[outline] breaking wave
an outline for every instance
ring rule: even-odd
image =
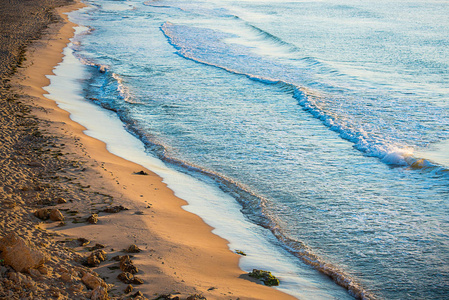
[[[232,47],[221,41],[233,35],[217,32],[210,30],[177,25],[167,22],[160,27],[170,43],[177,49],[177,54],[187,59],[224,70],[231,73],[245,76],[252,80],[271,85],[275,84],[287,90],[293,91],[293,96],[303,108],[333,131],[337,132],[342,138],[353,143],[355,148],[368,156],[379,158],[383,162],[392,166],[400,166],[429,171],[438,174],[447,174],[448,169],[436,163],[426,159],[413,156],[413,148],[393,139],[388,140],[377,132],[378,127],[370,128],[363,128],[348,114],[343,114],[339,111],[334,111],[330,104],[337,104],[342,105],[342,99],[327,97],[317,91],[297,85],[297,75],[306,73],[298,69],[292,70],[284,66],[249,53],[245,47],[239,45]],[[312,65],[322,65],[318,60],[308,57],[303,60]],[[372,110],[366,110],[365,115],[371,114]],[[397,132],[393,127],[385,130],[393,130]],[[356,106],[347,109],[361,108]],[[338,103],[330,103],[330,99]],[[234,57],[233,63],[228,62]],[[409,133],[403,132],[404,137]],[[201,36],[207,36],[203,40]],[[298,72],[293,75],[294,70]]]

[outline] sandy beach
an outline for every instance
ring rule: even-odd
[[[46,18],[39,19],[43,25],[29,27],[39,29],[21,42],[13,45],[6,39],[1,42],[12,47],[6,51],[17,53],[12,59],[2,59],[2,73],[0,127],[0,155],[2,162],[0,177],[0,251],[1,264],[0,281],[0,299],[124,299],[130,297],[136,299],[294,299],[250,277],[238,267],[239,255],[229,250],[227,241],[213,234],[212,229],[197,216],[182,209],[186,202],[179,198],[163,183],[161,178],[149,170],[109,153],[105,144],[84,134],[84,128],[71,120],[69,114],[58,107],[54,101],[45,98],[43,87],[50,85],[47,76],[62,59],[62,53],[73,34],[75,24],[70,23],[64,13],[82,7],[81,3],[61,6],[65,1],[41,1],[42,6],[29,7],[36,14],[44,10]],[[2,13],[13,8],[13,4],[2,4]],[[10,23],[20,18],[10,18]],[[11,35],[11,41],[19,39]]]

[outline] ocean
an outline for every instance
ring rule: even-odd
[[[449,299],[449,16],[449,0],[362,0],[280,1],[182,0],[138,1],[88,0],[89,7],[70,14],[71,19],[81,26],[49,88],[50,95],[63,86],[75,95],[74,107],[87,106],[71,113],[88,123],[88,133],[106,141],[110,150],[155,170],[176,194],[190,203],[185,209],[195,212],[214,227],[217,234],[229,240],[231,250],[239,249],[248,254],[241,261],[241,269],[267,268],[281,279],[280,289],[302,299]],[[103,124],[103,130],[89,129]],[[67,74],[66,83],[58,82]]]

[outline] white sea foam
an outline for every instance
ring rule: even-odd
[[[117,91],[119,92],[120,98],[121,96],[123,100],[127,102],[132,102],[132,97],[130,93],[129,89],[123,82],[123,78],[121,78],[118,74],[114,73],[112,73],[112,77],[117,81]]]

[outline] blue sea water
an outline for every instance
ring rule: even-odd
[[[84,99],[115,112],[130,131],[144,142],[148,153],[158,157],[174,168],[218,187],[241,205],[241,214],[253,223],[269,229],[278,241],[277,247],[287,249],[301,265],[311,266],[329,277],[357,298],[378,299],[447,299],[449,295],[449,66],[449,1],[401,0],[360,1],[336,0],[306,1],[221,0],[203,1],[189,0],[132,1],[88,0],[91,6],[71,15],[72,20],[91,29],[78,36],[73,46],[76,56],[84,63],[87,74],[82,82]],[[333,298],[342,299],[337,287]]]

